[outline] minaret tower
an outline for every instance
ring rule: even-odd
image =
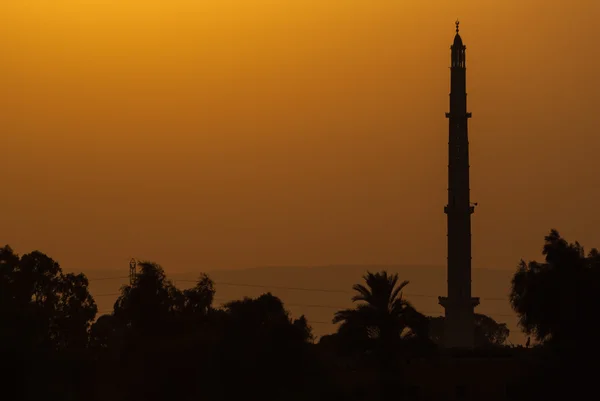
[[[468,120],[472,115],[467,111],[465,47],[459,34],[459,22],[456,20],[456,33],[451,50],[451,79],[450,112],[445,114],[449,121],[448,203],[443,210],[447,216],[447,297],[439,297],[439,303],[445,308],[444,347],[474,347],[474,309],[479,303],[479,298],[471,297],[471,217],[475,204],[470,203],[468,135]]]

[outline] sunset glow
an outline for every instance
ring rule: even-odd
[[[449,47],[456,17],[460,17],[467,49],[469,105],[471,110],[472,198],[481,204],[473,224],[474,267],[512,269],[520,258],[538,257],[540,237],[552,226],[560,226],[566,235],[591,244],[600,244],[595,208],[600,198],[595,156],[599,151],[600,63],[597,50],[599,3],[595,1],[520,2],[432,1],[145,1],[22,0],[0,4],[0,91],[0,118],[4,151],[0,163],[3,180],[1,243],[9,243],[18,251],[41,248],[68,269],[102,268],[135,255],[160,262],[171,271],[276,265],[308,265],[338,263],[383,263],[444,264],[447,128]]]

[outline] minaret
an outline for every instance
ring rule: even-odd
[[[459,22],[456,20],[456,33],[451,50],[451,79],[450,112],[445,114],[449,121],[448,203],[443,210],[447,216],[447,271],[448,297],[439,297],[439,303],[445,308],[444,347],[474,347],[474,309],[479,303],[479,298],[471,298],[471,217],[475,205],[470,202],[469,176],[468,123],[471,113],[467,112],[465,47],[459,34]]]

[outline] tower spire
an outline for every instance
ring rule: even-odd
[[[460,21],[458,19],[455,22],[456,28],[456,32],[458,35],[459,31],[459,25]]]
[[[475,204],[470,202],[468,121],[472,114],[467,111],[466,74],[466,49],[459,34],[459,21],[456,20],[456,33],[451,50],[451,79],[450,110],[446,115],[449,121],[448,203],[444,208],[447,218],[447,297],[440,297],[439,302],[445,308],[444,343],[445,347],[474,347],[474,309],[479,303],[479,298],[471,297],[471,215],[474,211]]]

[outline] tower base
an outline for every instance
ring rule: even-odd
[[[475,332],[474,309],[480,302],[478,297],[462,299],[453,299],[446,297],[439,297],[439,303],[444,307],[445,311],[444,327],[443,346],[447,348],[474,348]]]

